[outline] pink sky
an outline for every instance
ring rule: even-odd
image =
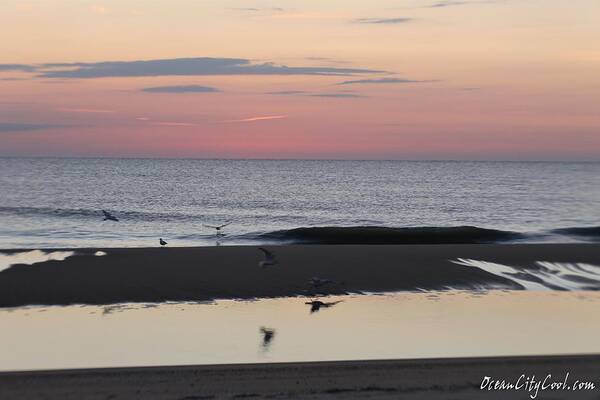
[[[509,0],[456,2],[416,0],[371,2],[339,0],[318,3],[299,1],[219,1],[173,3],[161,1],[34,2],[9,0],[3,7],[0,23],[10,39],[0,42],[0,156],[111,156],[228,158],[445,159],[538,159],[600,160],[600,4],[595,0]]]

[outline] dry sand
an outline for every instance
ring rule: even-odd
[[[215,399],[448,399],[528,399],[536,392],[527,390],[489,391],[479,389],[484,376],[516,382],[521,374],[541,380],[551,373],[551,381],[563,381],[569,372],[568,384],[572,389],[539,391],[537,399],[597,399],[600,393],[600,356],[553,356],[549,357],[521,357],[369,361],[264,364],[130,368],[0,373],[0,398],[5,399],[83,400],[100,399],[161,399],[184,400]],[[575,380],[595,382],[595,390],[572,390]]]
[[[58,305],[83,303],[90,304],[104,304],[124,302],[198,301],[220,298],[274,297],[313,294],[307,281],[314,276],[332,279],[338,282],[319,291],[332,294],[342,294],[346,292],[439,289],[449,286],[457,288],[471,288],[483,284],[513,284],[509,281],[479,269],[455,264],[450,261],[461,257],[520,266],[534,266],[535,261],[578,262],[600,265],[600,244],[541,244],[471,245],[308,245],[266,246],[277,255],[278,266],[263,269],[258,266],[263,254],[253,246],[178,248],[143,248],[75,250],[77,254],[62,261],[50,261],[29,265],[16,265],[0,273],[0,308],[35,304]],[[97,250],[107,252],[105,256],[93,256]]]

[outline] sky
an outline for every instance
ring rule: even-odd
[[[555,160],[600,160],[600,1],[594,0],[330,0],[323,1],[209,0],[46,0],[28,1],[4,0],[0,17],[4,40],[0,41],[0,156],[165,157],[208,158]]]

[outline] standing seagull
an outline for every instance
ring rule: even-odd
[[[231,224],[231,222],[227,222],[227,223],[220,225],[216,226],[203,224],[206,227],[212,228],[216,230],[216,236],[224,236],[224,235],[221,231],[221,229],[230,224]]]
[[[102,210],[102,211],[104,215],[104,221],[108,220],[112,221],[119,222],[119,219],[110,213],[104,210]]]
[[[159,242],[161,246],[164,246],[168,244],[166,241],[161,238],[159,238]]]
[[[258,263],[259,267],[264,268],[271,266],[275,266],[278,263],[273,253],[259,246],[258,250],[262,251],[264,254],[264,260],[263,260]]]

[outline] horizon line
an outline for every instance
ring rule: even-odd
[[[499,159],[454,159],[450,158],[428,159],[368,159],[334,158],[330,159],[326,158],[238,158],[216,157],[171,157],[149,156],[52,156],[0,155],[0,159],[95,159],[118,160],[185,160],[208,161],[329,161],[380,162],[507,162],[519,163],[523,162],[540,163],[600,163],[600,159],[596,160],[590,159],[577,160],[571,159],[527,159],[521,160]]]

